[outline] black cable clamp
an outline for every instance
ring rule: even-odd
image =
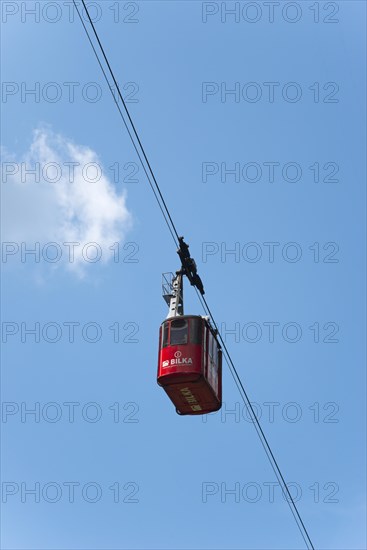
[[[202,281],[200,277],[197,273],[197,266],[195,261],[190,255],[189,249],[189,245],[184,242],[184,237],[179,237],[179,248],[177,251],[181,261],[183,273],[187,276],[192,286],[196,287],[203,296],[205,293]]]

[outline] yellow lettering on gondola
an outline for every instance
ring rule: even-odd
[[[202,410],[201,406],[198,404],[197,400],[189,388],[185,387],[187,388],[183,388],[180,390],[183,396],[189,405],[191,405],[191,409],[194,411]]]

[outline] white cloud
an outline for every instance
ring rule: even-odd
[[[7,257],[12,261],[21,254],[21,242],[30,249],[38,242],[50,257],[58,254],[55,247],[43,248],[45,244],[52,242],[58,243],[62,253],[60,261],[48,265],[63,266],[82,277],[90,263],[86,259],[86,255],[93,259],[94,255],[101,253],[99,262],[104,263],[113,259],[113,253],[109,248],[116,242],[122,242],[132,225],[132,217],[126,206],[126,193],[118,193],[106,174],[96,153],[87,147],[78,145],[63,137],[44,128],[35,131],[30,148],[20,161],[6,153],[2,169],[2,193],[3,201],[2,242],[13,242],[19,244],[19,253]],[[71,246],[63,244],[72,242],[81,244],[74,246],[74,261],[70,262]],[[96,246],[86,247],[89,243],[96,243]],[[32,261],[32,257],[27,255],[27,260]],[[27,172],[34,169],[36,174]]]

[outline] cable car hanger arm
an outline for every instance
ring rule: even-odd
[[[180,247],[177,251],[181,261],[181,269],[177,271],[175,276],[171,273],[163,274],[162,286],[163,296],[169,308],[167,319],[170,318],[184,315],[183,288],[183,276],[186,275],[193,287],[194,285],[203,296],[204,292],[204,288],[201,279],[197,273],[197,268],[195,260],[191,256],[189,250],[189,245],[184,241],[184,237],[179,237],[179,243]]]

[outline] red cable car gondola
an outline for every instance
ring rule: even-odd
[[[183,315],[183,274],[187,275],[192,285],[196,286],[203,295],[204,291],[201,281],[196,271],[196,264],[190,256],[186,243],[180,237],[180,248],[179,253],[182,264],[181,270],[176,273],[176,277],[167,278],[166,273],[163,277],[163,296],[169,306],[169,313],[167,319],[160,326],[157,382],[165,391],[175,406],[177,414],[184,415],[195,415],[206,414],[219,410],[222,403],[222,354],[220,345],[217,338],[217,331],[212,327],[208,318],[195,315]]]
[[[157,382],[163,388],[175,406],[178,414],[205,414],[219,410],[221,406],[221,387],[222,353],[215,334],[209,323],[204,317],[185,315],[165,320],[160,327],[159,346],[158,371]]]

